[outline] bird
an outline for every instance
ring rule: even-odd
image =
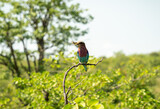
[[[80,41],[76,42],[71,42],[75,45],[78,46],[77,56],[79,60],[80,63],[83,64],[87,64],[89,57],[89,53],[86,47],[84,42]],[[83,65],[85,70],[86,72],[87,70],[87,65]]]

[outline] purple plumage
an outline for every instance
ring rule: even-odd
[[[78,52],[80,57],[86,57],[88,52],[88,51],[85,46],[82,46],[78,48]]]

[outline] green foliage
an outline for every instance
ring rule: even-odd
[[[99,102],[97,99],[91,99],[89,100],[84,97],[79,97],[74,100],[75,104],[76,105],[67,104],[66,107],[65,105],[63,109],[104,109],[104,106],[100,103]]]
[[[160,107],[160,96],[158,96],[158,93],[155,93],[154,87],[156,87],[156,81],[160,75],[160,65],[156,66],[150,63],[154,59],[153,55],[137,55],[127,56],[123,55],[117,55],[114,57],[106,58],[100,63],[96,66],[88,66],[88,70],[89,71],[85,72],[82,65],[71,70],[67,76],[66,83],[66,92],[70,89],[68,95],[68,99],[69,103],[66,105],[64,105],[63,87],[62,85],[64,74],[68,69],[70,67],[78,63],[78,59],[73,55],[74,53],[67,57],[62,53],[59,54],[55,56],[53,60],[50,56],[50,58],[44,59],[47,71],[42,73],[38,73],[32,72],[30,78],[26,78],[18,77],[13,80],[14,85],[10,84],[10,82],[4,84],[4,80],[11,79],[4,76],[6,75],[1,76],[1,82],[5,85],[1,86],[1,91],[0,106],[5,109],[14,107],[15,108],[19,107],[24,108],[57,109],[108,109],[130,108],[135,109],[139,108],[146,109],[152,109],[150,108],[159,109]],[[90,56],[89,63],[95,63],[100,59]],[[105,68],[100,69],[103,65]],[[112,64],[106,64],[106,62],[110,63]],[[121,56],[124,58],[120,59]],[[112,59],[113,63],[110,62]]]
[[[60,78],[54,78],[54,77],[49,75],[49,72],[44,72],[43,74],[39,73],[33,73],[31,76],[30,80],[26,79],[16,78],[14,79],[17,90],[17,96],[20,98],[24,105],[26,105],[31,108],[31,107],[36,108],[34,107],[45,108],[50,108],[54,106],[55,107],[59,107],[59,102],[61,98],[62,92],[60,89],[60,87],[56,87],[60,85],[58,82],[59,81],[58,79]],[[49,93],[49,98],[47,94],[47,93]],[[49,100],[47,103],[47,99]]]
[[[68,94],[68,98],[69,104],[64,106],[63,90],[62,81],[63,83],[64,72],[70,67],[74,64],[78,63],[78,59],[74,57],[66,57],[61,53],[55,57],[55,59],[49,58],[44,60],[48,70],[42,73],[38,73],[32,72],[30,78],[14,78],[14,83],[16,90],[15,95],[14,93],[14,98],[8,98],[2,99],[1,105],[5,108],[10,106],[9,103],[11,99],[15,99],[19,100],[22,108],[42,108],[46,109],[50,108],[61,109],[92,109],[123,108],[134,108],[132,109],[141,108],[148,109],[152,108],[159,109],[160,105],[159,97],[155,97],[153,90],[150,89],[154,83],[155,78],[159,77],[160,70],[160,66],[155,66],[149,63],[145,63],[146,60],[142,60],[142,59],[135,56],[128,57],[124,56],[125,59],[122,65],[117,62],[119,67],[117,70],[115,66],[110,71],[110,69],[103,71],[97,68],[106,63],[105,62],[110,60],[111,58],[105,58],[103,64],[103,60],[98,66],[88,66],[89,68],[88,72],[85,72],[82,66],[71,70],[68,75],[66,81],[66,93],[70,86],[71,88]],[[95,57],[90,57],[89,63],[96,63],[99,59],[93,58]],[[123,60],[118,60],[120,55],[117,56],[119,57],[115,57],[111,60],[118,58],[117,61],[121,61]],[[47,72],[50,70],[52,72]],[[110,67],[106,65],[108,68]]]

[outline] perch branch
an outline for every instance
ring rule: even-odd
[[[95,64],[88,64],[90,63],[86,64],[79,63],[76,65],[74,65],[68,69],[65,73],[63,81],[63,91],[64,95],[65,105],[68,104],[68,100],[67,96],[68,94],[71,89],[71,86],[68,90],[66,94],[65,87],[65,83],[68,72],[75,67],[78,67],[80,65],[94,65],[94,66],[98,65],[98,63],[102,62],[103,58]]]
[[[67,96],[68,94],[71,89],[71,88],[70,86],[66,94]]]

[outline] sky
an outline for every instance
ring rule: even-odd
[[[85,42],[90,55],[97,57],[101,56],[105,56],[109,57],[114,55],[115,52],[121,51],[127,55],[134,54],[149,53],[157,51],[160,51],[160,0],[73,0],[76,2],[80,3],[80,7],[89,10],[87,13],[91,14],[94,18],[94,20],[90,23],[89,24],[84,26],[84,28],[89,28],[89,33],[86,35],[78,39],[79,41],[83,41]],[[72,50],[77,51],[77,48],[74,46],[67,46],[67,48],[69,52],[74,51]]]
[[[90,55],[98,57],[101,56],[106,56],[108,57],[114,55],[115,52],[121,51],[127,55],[134,54],[149,53],[157,51],[160,51],[160,0],[77,0],[81,7],[89,9],[88,13],[90,13],[94,18],[94,19],[90,24],[86,25],[89,29],[89,33],[85,36],[78,39],[85,42]],[[69,51],[74,50],[77,48],[73,47],[74,48],[69,47]]]

